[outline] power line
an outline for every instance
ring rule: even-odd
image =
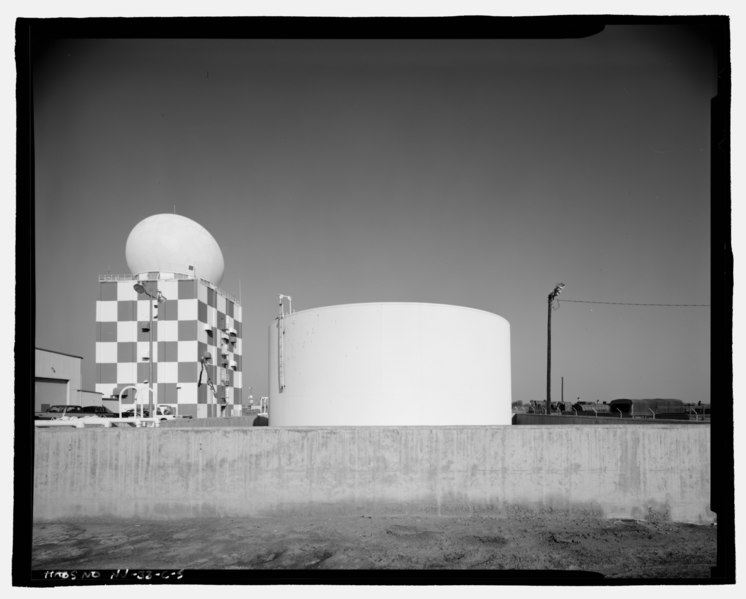
[[[624,305],[643,306],[681,307],[710,307],[710,304],[675,304],[653,303],[641,303],[619,302],[592,301],[586,300],[576,300],[564,299],[561,301],[566,302],[580,303],[599,304]],[[559,299],[555,301],[559,303]]]

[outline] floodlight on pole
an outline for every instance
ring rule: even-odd
[[[149,300],[149,344],[148,367],[149,374],[148,377],[148,387],[151,399],[154,397],[153,386],[153,364],[154,360],[153,351],[153,301],[156,300],[160,303],[166,299],[160,291],[156,289],[156,294],[154,294],[145,286],[139,282],[134,285],[134,290],[138,293],[148,296]]]
[[[554,302],[557,297],[562,291],[565,286],[565,283],[559,283],[548,296],[548,326],[547,349],[547,385],[546,408],[546,412],[548,415],[551,411],[551,314]]]

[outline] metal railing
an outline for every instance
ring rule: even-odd
[[[141,280],[141,275],[145,274],[149,275],[143,280],[160,280],[164,281],[173,280],[197,280],[195,276],[181,273],[163,273],[170,275],[167,277],[158,276],[150,278],[150,274],[158,275],[162,273],[153,272],[149,272],[138,275],[110,274],[98,275],[98,282],[132,281]],[[225,297],[236,304],[241,305],[239,300],[235,296],[207,280],[200,278],[198,280],[207,286]]]
[[[98,282],[117,281],[136,280],[139,278],[135,275],[117,275],[108,274],[104,275],[98,275]]]

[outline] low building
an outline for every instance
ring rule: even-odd
[[[34,411],[42,411],[52,405],[67,405],[72,404],[83,405],[79,403],[82,384],[82,357],[37,347],[35,351]]]

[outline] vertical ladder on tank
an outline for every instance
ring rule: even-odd
[[[292,299],[289,295],[279,294],[278,337],[278,366],[279,388],[279,392],[282,393],[285,387],[284,366],[284,336],[285,332],[284,325],[284,316],[285,316],[283,300],[288,299],[288,314],[292,314]]]
[[[282,393],[285,387],[284,380],[284,319],[282,314],[278,319],[278,365],[279,387],[279,392]]]

